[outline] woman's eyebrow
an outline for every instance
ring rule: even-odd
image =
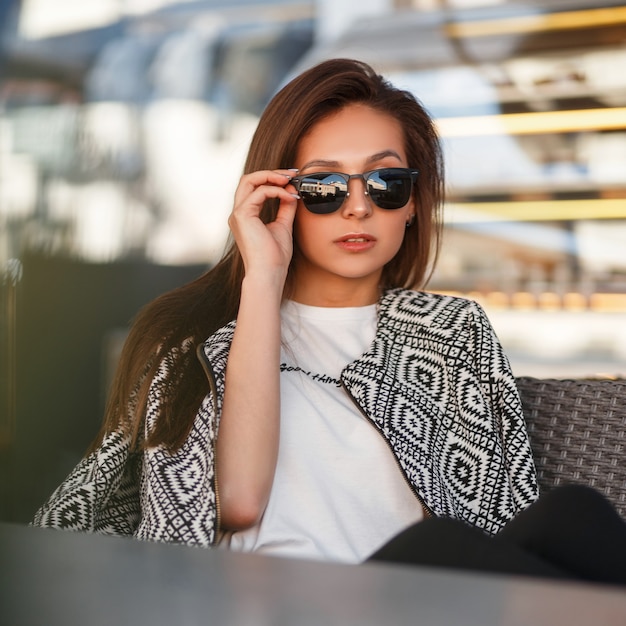
[[[338,161],[317,159],[309,162],[300,167],[300,171],[310,168],[315,167],[338,168],[340,164]]]
[[[379,152],[371,156],[366,160],[369,162],[375,162],[391,156],[396,158],[401,161],[402,159],[400,155],[396,151],[391,149],[387,149]]]
[[[340,167],[340,162],[332,160],[315,159],[303,165],[300,169],[302,171],[314,167],[335,168],[335,169]],[[402,159],[396,151],[391,149],[387,149],[376,153],[366,158],[366,163],[373,163],[388,157],[394,157],[401,161]]]

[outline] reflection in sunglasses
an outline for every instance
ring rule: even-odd
[[[410,198],[413,185],[417,179],[418,171],[413,169],[405,168],[381,168],[358,174],[346,174],[338,172],[318,172],[293,178],[291,182],[295,186],[307,209],[316,214],[326,214],[331,213],[339,209],[348,195],[348,183],[351,178],[360,178],[366,183],[366,192],[378,207],[391,210],[400,208],[406,205]]]

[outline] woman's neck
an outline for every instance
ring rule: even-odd
[[[365,306],[377,303],[380,297],[380,290],[378,284],[368,284],[361,281],[340,281],[334,284],[325,283],[321,284],[298,284],[297,277],[294,282],[294,287],[288,295],[289,299],[299,303],[311,306],[328,307],[356,307]]]

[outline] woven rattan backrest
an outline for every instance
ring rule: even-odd
[[[614,503],[622,516],[626,518],[626,379],[614,380],[562,380],[522,377],[517,380],[537,469],[540,488],[546,490],[559,484],[574,483],[590,485],[602,492]]]

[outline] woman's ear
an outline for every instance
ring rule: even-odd
[[[416,217],[416,201],[415,196],[413,193],[405,209],[407,211],[407,215],[405,223],[406,228],[410,228],[415,221]]]

